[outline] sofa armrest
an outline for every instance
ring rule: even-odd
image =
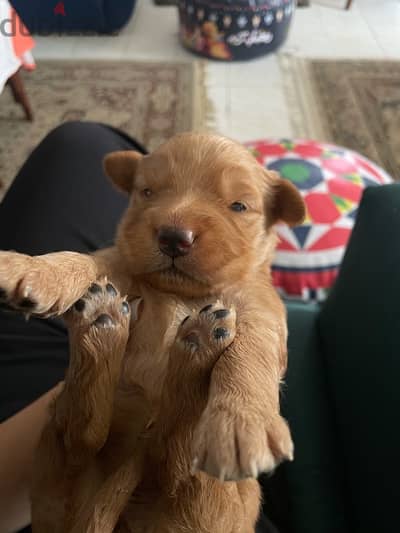
[[[320,315],[319,328],[326,370],[338,428],[338,441],[343,451],[342,468],[345,480],[344,492],[352,525],[352,533],[390,532],[398,530],[398,504],[400,468],[399,452],[400,448],[399,410],[400,354],[400,183],[385,186],[368,188],[364,193],[357,219],[337,281]]]

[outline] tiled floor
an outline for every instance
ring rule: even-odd
[[[329,7],[333,5],[342,6],[346,0],[312,0],[312,7],[297,10],[288,41],[280,51],[306,57],[371,58],[400,59],[400,0],[354,0],[354,6],[350,11]],[[215,106],[215,127],[221,133],[240,140],[246,140],[269,136],[281,136],[290,137],[292,130],[277,55],[271,55],[251,62],[231,64],[208,62],[207,66],[209,95]],[[170,60],[191,61],[195,58],[179,45],[177,35],[177,18],[176,7],[156,7],[151,0],[139,0],[134,17],[120,35],[111,37],[37,37],[36,58],[65,58],[155,60]]]

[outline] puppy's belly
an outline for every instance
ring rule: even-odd
[[[162,293],[151,294],[143,293],[144,307],[142,315],[137,323],[133,324],[125,355],[121,373],[121,385],[128,389],[131,382],[141,386],[151,398],[155,393],[156,397],[161,391],[167,369],[169,352],[174,342],[179,325],[189,312],[188,308],[183,302]]]

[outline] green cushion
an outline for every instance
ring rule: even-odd
[[[332,424],[332,410],[328,399],[322,359],[319,349],[319,341],[316,331],[316,325],[319,307],[312,304],[288,303],[289,343],[289,365],[285,383],[282,388],[282,413],[289,421],[295,445],[295,459],[293,463],[284,463],[273,476],[260,478],[264,491],[264,510],[276,525],[281,533],[347,533],[346,523],[342,498],[343,493],[338,475],[338,464]]]
[[[367,189],[364,195],[356,223],[338,280],[320,315],[319,327],[329,386],[334,405],[339,446],[337,452],[345,482],[344,494],[350,519],[352,533],[385,533],[399,530],[400,436],[399,416],[400,400],[400,321],[399,297],[400,293],[400,184]]]
[[[284,466],[288,486],[292,528],[293,533],[343,533],[347,531],[340,481],[338,474],[338,460],[332,422],[332,408],[329,402],[318,338],[316,334],[316,324],[319,308],[311,304],[289,304],[288,309],[289,343],[289,366],[282,401],[283,414],[289,421],[295,445],[295,461]]]

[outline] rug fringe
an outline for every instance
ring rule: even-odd
[[[294,136],[299,139],[311,139],[321,141],[328,141],[328,135],[323,126],[318,102],[313,98],[314,92],[312,86],[311,74],[307,65],[307,60],[287,53],[282,53],[278,55],[281,70],[285,94],[288,105],[291,124]]]
[[[290,121],[294,137],[299,138],[303,138],[307,137],[304,112],[300,104],[293,77],[293,67],[292,65],[293,61],[292,56],[286,53],[277,54],[281,72],[285,96],[289,111]]]
[[[215,106],[208,94],[207,87],[207,80],[208,76],[207,67],[207,61],[200,60],[193,63],[194,73],[193,107],[193,122],[192,129],[195,131],[206,131],[211,132],[216,130],[216,113]]]

